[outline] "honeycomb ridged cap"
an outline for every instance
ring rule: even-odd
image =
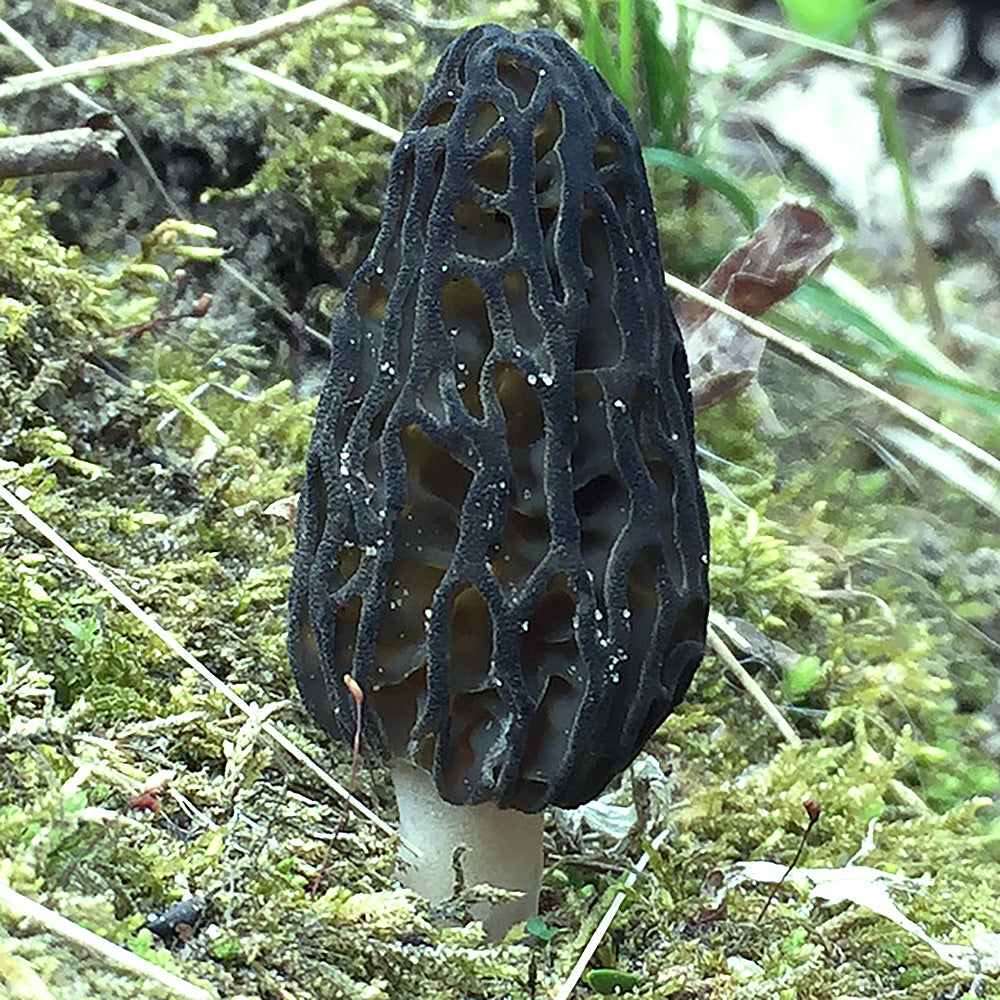
[[[331,365],[317,411],[300,502],[290,604],[289,649],[299,690],[321,726],[351,741],[357,710],[341,679],[351,673],[364,692],[363,735],[365,745],[430,769],[442,798],[455,803],[491,802],[528,811],[590,800],[629,763],[685,692],[703,653],[707,610],[708,522],[696,464],[687,362],[663,281],[654,216],[638,143],[625,110],[595,70],[553,33],[538,29],[517,35],[488,24],[468,31],[449,46],[392,158],[383,214],[372,250],[355,274],[332,326]]]

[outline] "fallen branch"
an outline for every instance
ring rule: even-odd
[[[115,130],[84,127],[0,138],[0,178],[20,177],[109,167],[117,163],[116,147],[123,134]]]

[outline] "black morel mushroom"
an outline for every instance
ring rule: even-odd
[[[465,884],[486,882],[527,894],[487,919],[492,934],[535,911],[541,862],[541,809],[587,802],[628,765],[685,692],[703,652],[707,607],[707,520],[694,453],[692,409],[685,352],[665,291],[651,201],[638,144],[625,110],[596,71],[550,31],[516,34],[489,24],[471,30],[450,45],[394,154],[381,226],[332,326],[332,363],[319,404],[299,508],[290,608],[289,648],[300,693],[322,727],[353,740],[357,710],[341,679],[350,673],[364,692],[363,744],[393,760],[402,836],[423,853],[403,879],[433,899],[452,894],[452,846],[463,843]]]

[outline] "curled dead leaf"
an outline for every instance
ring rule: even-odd
[[[824,269],[842,242],[819,212],[803,203],[789,200],[778,204],[746,242],[729,253],[701,286],[702,290],[750,316],[758,316],[793,291],[807,277]],[[745,388],[756,374],[765,343],[729,318],[684,295],[677,295],[674,301],[674,310],[685,338],[696,409],[712,406]]]

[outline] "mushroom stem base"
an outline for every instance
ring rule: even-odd
[[[482,883],[525,893],[520,898],[496,905],[476,904],[471,908],[473,918],[482,920],[489,939],[500,939],[512,925],[537,913],[542,861],[543,815],[498,808],[492,802],[462,807],[445,802],[439,796],[430,773],[408,762],[396,759],[392,763],[392,776],[398,802],[400,835],[404,844],[400,851],[399,877],[403,884],[436,903],[454,897],[457,877],[452,858],[457,847],[464,846],[460,862],[465,889]],[[409,844],[420,852],[419,858],[404,846]]]

